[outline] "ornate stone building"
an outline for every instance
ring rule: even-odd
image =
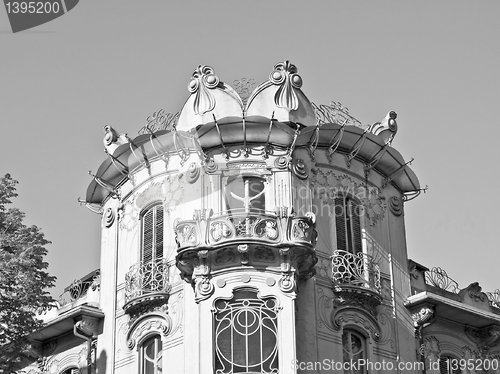
[[[67,288],[68,300],[44,315],[46,327],[32,336],[35,361],[25,368],[25,373],[88,373],[89,366],[98,373],[211,373],[325,373],[342,370],[346,373],[425,372],[421,364],[427,359],[427,372],[441,372],[431,365],[444,357],[494,357],[497,347],[499,311],[493,295],[482,294],[477,284],[455,293],[446,292],[430,270],[408,260],[405,237],[404,203],[420,194],[419,180],[399,152],[391,144],[397,132],[396,112],[389,112],[383,121],[365,127],[338,103],[314,105],[301,90],[302,79],[293,63],[277,63],[266,81],[253,89],[251,80],[234,82],[235,90],[221,80],[210,66],[198,66],[188,85],[189,97],[179,114],[155,113],[134,140],[106,126],[104,142],[108,158],[102,163],[88,188],[85,205],[102,216],[101,268]]]

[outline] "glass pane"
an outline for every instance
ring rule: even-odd
[[[215,329],[215,344],[216,372],[221,373],[254,372],[275,372],[278,368],[277,335],[277,326],[276,303],[273,299],[263,300],[259,299],[254,291],[241,291],[236,293],[233,299],[229,301],[220,300],[216,302]]]

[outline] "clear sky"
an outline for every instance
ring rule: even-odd
[[[71,12],[51,22],[17,34],[11,32],[5,9],[0,7],[0,174],[11,173],[19,182],[17,206],[27,214],[27,223],[39,225],[53,244],[49,246],[50,272],[58,277],[56,295],[74,280],[99,267],[100,217],[78,204],[92,178],[86,172],[95,171],[106,157],[103,151],[103,126],[108,125],[133,137],[144,124],[147,116],[160,109],[176,113],[188,96],[187,85],[197,64],[211,65],[221,80],[229,83],[243,77],[265,81],[275,63],[288,59],[297,66],[304,82],[302,89],[311,100],[319,104],[337,100],[350,109],[351,114],[366,125],[383,119],[390,109],[398,112],[399,131],[393,143],[406,160],[416,158],[411,166],[428,192],[405,205],[409,257],[427,266],[442,266],[463,288],[477,280],[486,292],[500,287],[497,231],[499,219],[499,152],[500,58],[500,1],[244,1],[82,0]]]

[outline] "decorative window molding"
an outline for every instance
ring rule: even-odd
[[[347,175],[337,175],[331,170],[324,170],[316,168],[311,170],[311,188],[313,192],[313,198],[319,199],[324,205],[333,205],[335,197],[339,195],[350,196],[359,201],[364,208],[364,215],[371,227],[379,221],[383,219],[386,211],[386,205],[383,197],[380,191],[377,187],[369,186],[366,184],[359,184],[355,182]]]
[[[168,336],[171,331],[172,323],[171,319],[167,314],[160,312],[154,312],[136,319],[130,327],[126,336],[127,346],[129,350],[133,350],[136,346],[138,350],[142,344],[152,335]]]
[[[139,220],[141,211],[145,208],[155,203],[162,203],[166,214],[176,210],[179,205],[184,201],[184,181],[180,178],[182,174],[177,175],[169,175],[164,181],[149,184],[147,188],[141,192],[135,193],[119,208],[120,228],[124,230],[131,231],[135,228]]]
[[[272,297],[260,297],[255,289],[245,288],[234,291],[232,299],[219,299],[214,302],[214,357],[215,374],[229,374],[241,372],[254,372],[279,373],[278,346],[278,312],[279,308],[277,300]]]

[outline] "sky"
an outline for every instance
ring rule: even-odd
[[[486,292],[500,288],[498,229],[500,205],[498,196],[500,151],[497,145],[500,133],[498,109],[500,101],[500,1],[423,0],[417,1],[241,1],[83,0],[67,14],[40,26],[13,35],[4,8],[0,9],[0,176],[9,173],[19,181],[16,206],[26,213],[26,223],[38,225],[52,243],[48,248],[49,271],[59,279],[52,293],[57,297],[69,283],[99,267],[100,217],[78,204],[77,197],[84,198],[91,179],[87,171],[95,172],[106,157],[102,141],[104,125],[111,125],[119,132],[134,137],[152,113],[160,109],[177,113],[188,96],[187,86],[193,71],[198,64],[211,65],[221,80],[230,83],[239,78],[253,78],[258,83],[265,81],[277,62],[289,60],[296,65],[304,82],[301,90],[316,104],[340,102],[365,125],[382,120],[390,109],[397,112],[399,131],[392,145],[408,160],[415,158],[411,166],[428,192],[405,204],[406,233],[409,257],[428,267],[441,266],[463,289],[476,280]]]

